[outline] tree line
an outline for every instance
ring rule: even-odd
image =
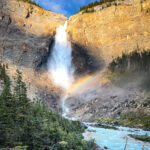
[[[82,10],[87,11],[88,11],[89,8],[93,8],[93,7],[107,3],[115,2],[117,1],[115,0],[99,0],[101,1],[96,1],[88,4],[88,5],[81,7],[80,6],[80,11],[84,11]],[[109,3],[108,6],[111,6]],[[118,3],[116,3],[116,4],[117,4]]]
[[[27,150],[86,150],[94,150],[93,146],[93,142],[83,140],[82,132],[84,132],[84,128],[82,128],[80,121],[70,121],[61,117],[59,114],[53,112],[46,107],[42,101],[37,100],[31,101],[27,96],[27,88],[25,84],[22,79],[22,74],[18,69],[16,72],[16,76],[14,77],[13,86],[10,78],[7,74],[7,70],[8,66],[4,64],[0,64],[0,88],[1,86],[0,93],[0,148],[15,148]]]
[[[128,54],[123,53],[121,57],[118,57],[112,61],[109,65],[109,69],[113,72],[136,72],[134,71],[139,72],[144,72],[148,74],[150,73],[150,50],[140,50],[138,47],[136,50]]]

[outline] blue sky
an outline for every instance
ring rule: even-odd
[[[68,17],[73,14],[79,11],[80,7],[88,4],[88,3],[96,1],[97,0],[35,0],[42,8],[53,11],[59,13],[63,14]]]

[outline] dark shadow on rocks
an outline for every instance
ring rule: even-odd
[[[10,16],[4,16],[2,21],[0,21],[0,46],[1,44],[0,51],[0,61],[4,61],[19,66],[21,66],[34,69],[36,71],[42,70],[41,69],[42,66],[42,69],[45,64],[46,64],[49,53],[50,48],[48,48],[52,46],[54,40],[52,35],[48,37],[49,36],[38,36],[31,34],[24,32],[26,31],[21,30],[16,26],[14,24],[11,20]]]
[[[88,50],[84,47],[78,44],[74,43],[72,43],[72,48],[73,50],[72,55],[73,59],[72,60],[75,67],[75,74],[77,75],[90,74],[95,73],[97,71],[102,69],[104,65],[104,61],[103,60],[99,61],[95,56],[89,54]]]
[[[51,51],[55,42],[55,40],[54,36],[50,38],[48,44],[46,44],[50,46],[48,46],[48,50],[45,54],[41,59],[41,63],[39,63],[38,67],[37,65],[37,70],[42,70],[46,71],[48,69],[47,66],[48,68],[47,63],[49,58],[51,54]]]

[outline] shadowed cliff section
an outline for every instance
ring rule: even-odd
[[[86,48],[78,44],[74,43],[72,43],[72,50],[73,48],[72,55],[73,59],[72,60],[75,67],[75,74],[78,75],[83,75],[88,73],[89,74],[95,73],[97,71],[102,69],[104,65],[104,61],[102,60],[103,59],[99,60],[94,56],[90,55],[87,49],[84,49]]]

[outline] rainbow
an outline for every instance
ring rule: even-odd
[[[69,95],[72,93],[74,92],[72,91],[74,91],[81,85],[87,81],[93,76],[91,75],[86,75],[82,77],[75,82],[74,83],[69,90],[68,90],[66,95],[68,96]]]

